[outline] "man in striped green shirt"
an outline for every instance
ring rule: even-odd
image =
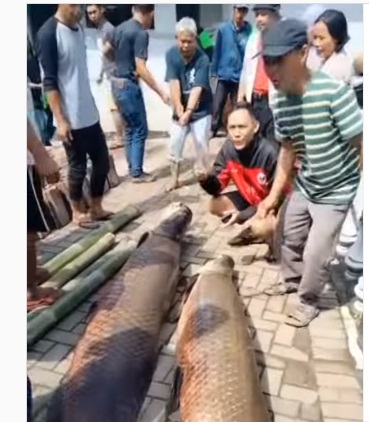
[[[307,326],[319,313],[318,302],[320,294],[330,275],[329,265],[332,257],[335,242],[349,207],[356,193],[360,178],[360,154],[363,126],[362,115],[353,90],[343,83],[332,79],[320,71],[311,73],[307,67],[308,43],[307,29],[302,22],[292,19],[287,19],[278,23],[264,35],[262,52],[268,76],[278,91],[274,99],[274,112],[276,136],[281,145],[275,180],[269,196],[259,206],[258,215],[263,217],[274,209],[297,160],[299,167],[295,180],[294,190],[285,206],[281,259],[281,267],[284,283],[272,286],[266,290],[266,294],[275,295],[298,292],[300,302],[296,309],[287,317],[286,323],[298,327]]]

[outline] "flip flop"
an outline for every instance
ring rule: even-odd
[[[83,217],[85,218],[81,218],[81,220],[75,222],[75,224],[76,224],[81,228],[89,230],[92,230],[100,228],[100,224],[98,222],[94,221],[88,217]]]
[[[285,324],[293,327],[300,328],[308,326],[319,314],[319,309],[315,307],[307,305],[301,304],[295,309],[292,313],[288,314]]]
[[[273,284],[268,287],[264,289],[263,293],[269,296],[282,296],[287,294],[296,293],[298,290],[298,283],[286,282],[284,283],[279,283]]]

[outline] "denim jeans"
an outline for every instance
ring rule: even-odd
[[[126,79],[123,88],[119,88],[116,83],[112,82],[113,93],[125,122],[125,144],[126,154],[129,170],[129,174],[133,177],[139,177],[143,172],[143,164],[146,140],[148,135],[148,130],[146,112],[144,101],[141,89],[138,84]]]

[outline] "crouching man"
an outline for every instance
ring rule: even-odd
[[[171,102],[173,106],[173,122],[171,131],[170,150],[171,171],[172,179],[167,191],[173,190],[179,187],[179,174],[186,138],[191,133],[195,145],[196,155],[195,172],[203,172],[210,167],[209,163],[208,142],[211,128],[212,110],[212,94],[209,79],[209,60],[205,53],[201,51],[197,45],[197,27],[195,21],[190,18],[183,18],[176,24],[176,33],[177,45],[171,48],[166,55],[166,80],[170,85]]]
[[[272,185],[276,168],[279,149],[278,144],[264,138],[259,133],[259,124],[254,115],[250,104],[238,104],[229,116],[227,125],[228,137],[215,160],[212,171],[208,174],[199,175],[200,186],[212,197],[210,201],[210,212],[221,218],[226,225],[241,224],[253,217],[260,202],[268,196]],[[224,192],[231,182],[235,185],[235,190]]]

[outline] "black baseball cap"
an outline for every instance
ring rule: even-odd
[[[247,4],[235,4],[232,6],[236,9],[244,9],[249,10],[249,5]]]
[[[255,4],[252,10],[255,12],[262,10],[265,10],[277,13],[280,11],[281,5],[279,4]]]
[[[298,50],[308,43],[308,28],[302,21],[295,19],[283,19],[276,23],[262,34],[262,49],[259,54],[270,57],[280,57],[286,55],[294,50]]]

